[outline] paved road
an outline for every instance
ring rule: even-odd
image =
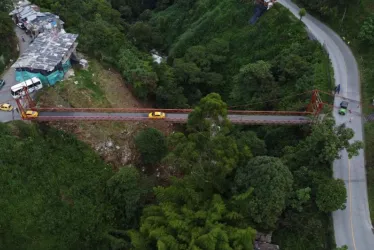
[[[374,249],[374,236],[371,230],[371,224],[367,196],[366,173],[365,168],[364,153],[362,149],[360,155],[349,160],[346,151],[342,152],[342,158],[334,162],[334,177],[343,179],[346,183],[348,198],[346,210],[334,212],[333,217],[336,242],[338,246],[347,245],[350,250],[370,250]],[[357,63],[350,49],[345,43],[336,33],[316,19],[307,14],[302,20],[309,30],[320,43],[324,45],[329,54],[334,70],[336,85],[341,83],[341,90],[340,94],[347,98],[359,101],[361,100],[359,75]],[[351,102],[349,108],[357,114],[353,116],[339,116],[335,110],[334,114],[337,124],[346,123],[348,127],[352,128],[355,132],[354,140],[363,140],[363,123],[361,115],[361,107],[357,107],[356,102]],[[289,0],[278,0],[281,4],[289,9],[294,15],[298,17],[299,8]],[[335,106],[339,105],[341,101],[341,97],[336,97],[334,101]],[[348,122],[351,117],[353,122]]]
[[[63,111],[57,112],[50,112],[40,111],[37,120],[63,120],[61,121],[68,120],[148,120],[148,113],[115,112],[67,112]],[[233,123],[242,124],[306,124],[313,122],[309,117],[299,116],[288,116],[266,115],[240,115],[234,114],[232,115],[228,115],[228,119]],[[176,122],[185,123],[189,115],[185,113],[170,113],[166,115],[166,121],[172,122]]]
[[[15,79],[15,72],[14,68],[9,68],[0,78],[5,80],[6,84],[1,90],[0,93],[0,103],[2,103],[6,102],[11,104],[16,107],[16,104],[12,97],[10,93],[10,87],[15,84],[17,83]],[[16,34],[19,41],[19,47],[20,53],[22,53],[26,50],[28,46],[30,41],[30,37],[26,35],[24,31],[17,27],[14,28]],[[3,122],[11,121],[13,119],[12,114],[12,112],[6,112],[0,111],[0,121]],[[16,119],[20,119],[19,115],[15,112],[14,113],[14,118]],[[23,42],[21,38],[23,36],[25,40],[25,42]]]

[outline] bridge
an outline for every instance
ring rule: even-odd
[[[145,122],[156,120],[147,117],[150,112],[164,112],[167,116],[163,119],[158,119],[172,123],[186,123],[188,119],[188,114],[194,110],[190,109],[162,109],[140,108],[136,109],[124,108],[81,108],[37,107],[35,103],[28,92],[25,88],[25,97],[16,100],[19,111],[21,114],[28,110],[38,111],[38,117],[33,118],[21,116],[23,120],[44,121],[140,121]],[[305,112],[291,111],[260,111],[238,110],[228,110],[228,114],[227,118],[234,124],[242,124],[265,125],[277,124],[284,125],[300,125],[313,123],[322,109],[324,104],[320,98],[318,90],[313,90],[311,99]]]

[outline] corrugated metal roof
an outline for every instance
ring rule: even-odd
[[[77,34],[64,33],[62,32],[55,34],[52,32],[50,33],[44,33],[40,34],[23,54],[19,58],[12,66],[14,68],[27,68],[50,71],[53,71],[55,68],[62,60],[67,54],[72,47],[78,36]]]

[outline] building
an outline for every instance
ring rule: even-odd
[[[63,26],[64,22],[60,20],[59,16],[53,14],[48,12],[44,13],[38,12],[36,18],[25,24],[26,29],[30,31],[30,33],[34,38],[38,36],[41,33],[46,32],[50,32],[54,30],[60,31],[63,30]]]
[[[9,14],[13,19],[15,23],[22,23],[26,24],[31,21],[35,19],[37,17],[37,13],[41,10],[40,9],[38,6],[31,4],[30,5],[26,5],[18,6],[12,11]]]
[[[41,80],[43,84],[52,85],[61,80],[62,80],[65,74],[71,67],[71,58],[76,58],[77,34],[70,34],[63,31],[59,32],[52,32],[42,33],[38,35],[28,48],[11,67],[16,69],[16,81],[21,82],[36,76]]]
[[[58,16],[48,12],[41,12],[39,7],[30,3],[26,1],[27,2],[19,2],[15,10],[9,13],[15,23],[20,27],[24,28],[26,31],[33,39],[38,36],[38,34],[45,32],[49,32],[55,29],[59,31],[63,30],[63,26],[64,22]]]

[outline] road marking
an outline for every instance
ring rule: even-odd
[[[349,177],[348,175],[349,185],[349,207],[350,225],[351,229],[352,239],[354,250],[357,250],[355,240],[354,232],[353,228],[352,211],[352,196],[351,179],[351,166],[349,158],[348,161],[348,171]]]

